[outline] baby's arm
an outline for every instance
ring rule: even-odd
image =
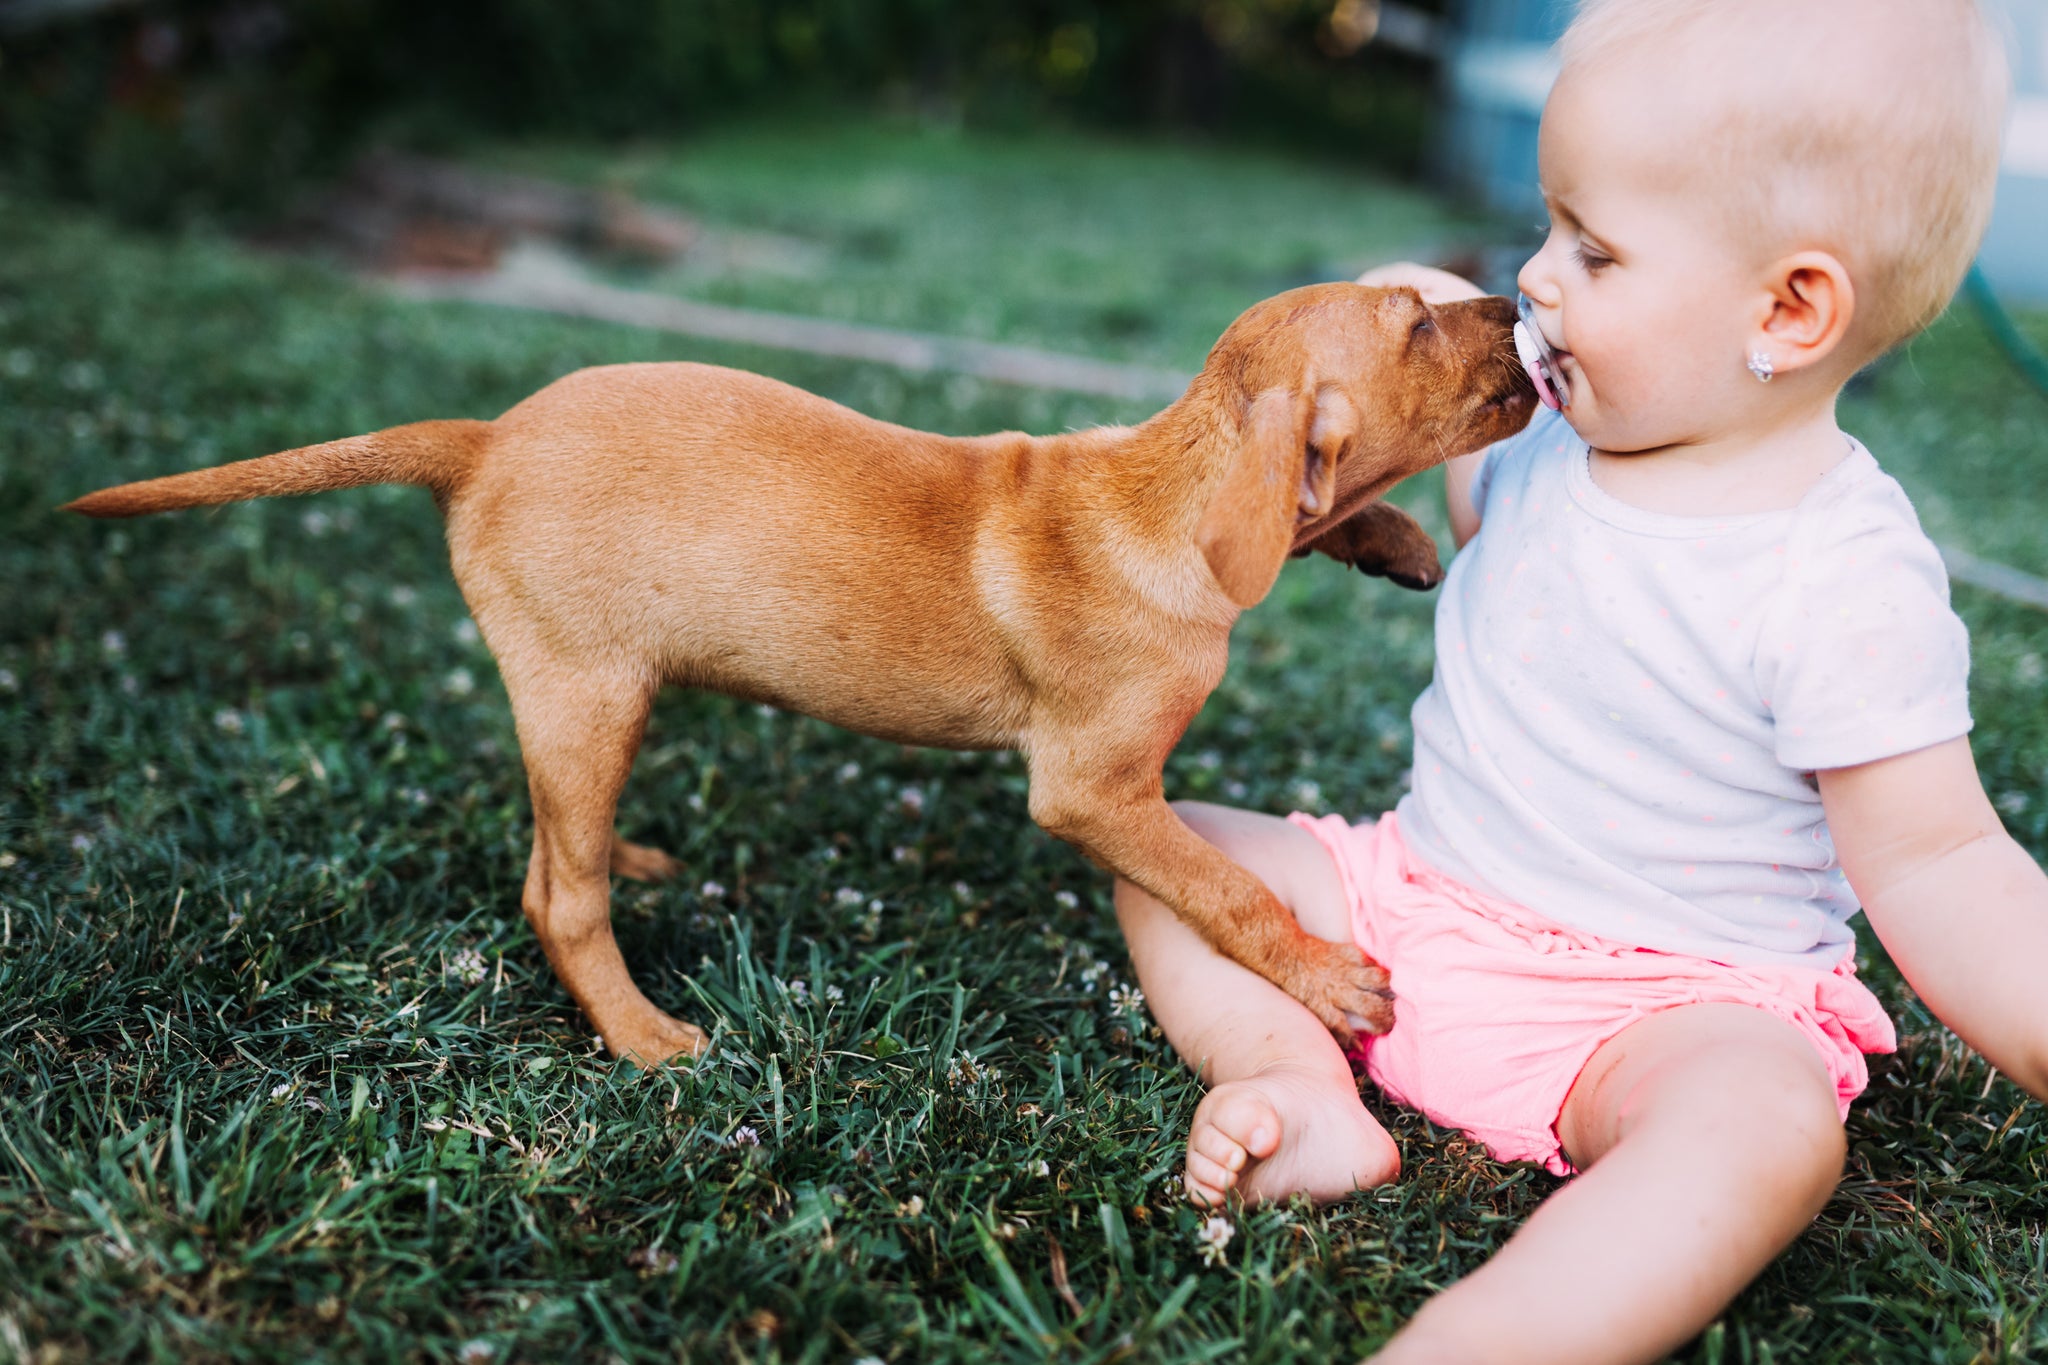
[[[2048,1101],[2048,877],[2005,832],[1983,791],[1966,738],[1958,738],[1916,752],[1817,774],[1828,825],[1845,871],[1874,929],[1908,981],[1943,1022],[2037,1100]]]
[[[1485,296],[1483,291],[1468,280],[1446,271],[1406,261],[1373,268],[1356,279],[1357,284],[1380,287],[1413,287],[1426,303],[1441,304]],[[1446,466],[1446,503],[1456,548],[1462,548],[1478,531],[1481,518],[1470,497],[1470,487],[1484,450],[1451,459]]]

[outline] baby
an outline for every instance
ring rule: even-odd
[[[1367,824],[1182,805],[1187,822],[1268,883],[1311,933],[1353,942],[1388,968],[1398,999],[1393,1030],[1361,1044],[1364,1070],[1387,1096],[1472,1135],[1499,1157],[1573,1174],[1492,1261],[1430,1302],[1375,1359],[1421,1361],[1651,1361],[1699,1332],[1824,1206],[1844,1166],[1844,1114],[1868,1077],[1863,1054],[1893,1049],[1893,1026],[1854,972],[1850,918],[1860,907],[1913,988],[1965,1040],[2032,1095],[2048,1099],[2048,879],[2004,832],[1981,788],[1966,739],[1968,646],[1938,557],[1899,487],[1836,421],[1837,395],[1857,369],[1937,316],[1967,267],[1990,211],[2007,76],[1975,0],[1587,0],[1565,40],[1539,143],[1550,236],[1518,276],[1566,406],[1447,471],[1456,557],[1436,612],[1436,676],[1414,707],[1414,786],[1395,811]],[[1210,1084],[1187,1141],[1185,1187],[1198,1202],[1337,1197],[1397,1176],[1397,1148],[1359,1103],[1344,1053],[1302,1006],[1218,954],[1139,888],[1119,884],[1117,906],[1146,995],[1176,1049]],[[1431,303],[1478,291],[1443,273],[1398,265],[1364,282],[1413,285]]]

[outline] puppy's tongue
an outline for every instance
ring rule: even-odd
[[[1518,357],[1534,386],[1540,401],[1551,410],[1560,411],[1562,406],[1559,397],[1546,377],[1541,345],[1532,334],[1527,323],[1519,321],[1514,324],[1513,335]]]

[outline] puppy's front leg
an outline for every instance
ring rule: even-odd
[[[1393,1023],[1393,1006],[1386,971],[1351,945],[1327,941],[1306,932],[1268,887],[1190,829],[1164,800],[1156,766],[1149,780],[1103,778],[1119,769],[1094,758],[1085,770],[1034,749],[1030,797],[1032,817],[1049,832],[1076,845],[1093,860],[1129,879],[1171,907],[1221,952],[1268,979],[1299,1000],[1347,1046],[1357,1034],[1383,1034]]]
[[[1445,576],[1435,541],[1408,513],[1391,504],[1374,500],[1293,552],[1297,557],[1316,551],[1372,575],[1385,577],[1404,587],[1423,591],[1439,584]]]

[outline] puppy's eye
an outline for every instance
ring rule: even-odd
[[[1425,314],[1416,321],[1411,330],[1411,337],[1420,337],[1435,329],[1435,325],[1433,320],[1429,315]]]

